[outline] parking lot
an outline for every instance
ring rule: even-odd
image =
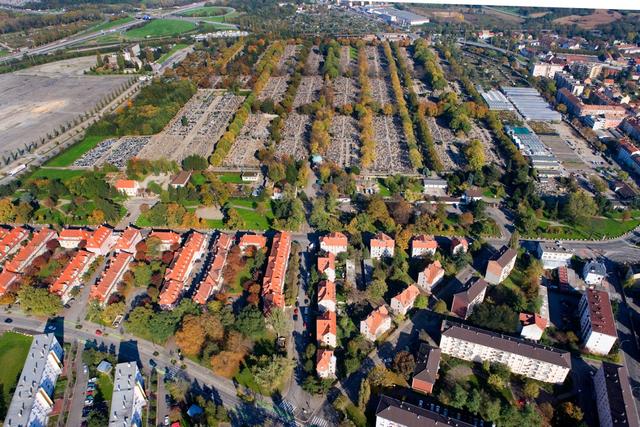
[[[101,142],[91,150],[87,152],[74,162],[71,166],[78,167],[87,167],[100,166],[108,163],[119,168],[124,168],[130,158],[137,156],[138,154],[150,140],[151,136],[128,136],[120,138],[110,138]]]

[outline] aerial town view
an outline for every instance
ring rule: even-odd
[[[306,426],[640,427],[640,2],[621,9],[600,1],[602,9],[475,5],[339,0],[0,0],[0,419],[5,427]]]

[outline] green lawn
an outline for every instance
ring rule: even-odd
[[[131,22],[136,19],[132,17],[129,16],[115,20],[102,23],[88,29],[87,32],[103,31],[121,25]]]
[[[195,185],[203,185],[207,182],[206,179],[202,173],[198,172],[194,172],[191,177],[191,182]]]
[[[267,210],[266,214],[262,215],[255,211],[257,204],[255,200],[249,198],[245,199],[239,198],[231,198],[224,207],[230,208],[232,207],[236,209],[240,216],[244,220],[246,229],[259,230],[265,230],[269,229],[274,216],[271,207],[270,200],[267,204]]]
[[[640,219],[632,211],[632,218],[626,222],[619,219],[620,214],[613,214],[612,217],[594,217],[582,223],[574,225],[564,224],[557,225],[544,220],[539,220],[539,228],[535,234],[545,238],[560,239],[600,239],[610,237],[617,237],[622,235],[640,225]]]
[[[0,57],[1,57],[9,55],[10,52],[9,51],[4,49],[0,49]]]
[[[197,8],[188,10],[180,13],[179,16],[198,17],[208,17],[225,15],[233,13],[231,8],[212,6],[205,6]]]
[[[189,45],[185,44],[175,44],[170,50],[170,51],[164,54],[159,58],[157,62],[159,63],[163,63],[165,61],[172,55],[179,50],[186,48]]]
[[[106,402],[110,401],[113,391],[114,386],[113,385],[113,381],[109,375],[102,374],[98,374],[98,378],[96,386],[97,390],[97,394],[100,395],[95,399],[100,399],[100,397]]]
[[[84,154],[95,147],[102,141],[112,136],[88,136],[79,142],[73,145],[49,161],[44,165],[54,167],[66,167],[70,165]]]
[[[54,179],[57,178],[63,181],[70,179],[75,177],[84,175],[87,171],[79,170],[55,169],[40,168],[36,171],[30,176],[31,179],[42,178]]]
[[[125,37],[129,39],[142,39],[150,37],[164,37],[177,35],[194,30],[196,27],[195,23],[180,20],[164,19],[160,19],[156,20],[153,20],[141,27],[129,30],[124,33]]]
[[[390,197],[391,195],[391,193],[388,187],[384,185],[384,182],[382,178],[379,178],[378,181],[380,192],[379,194],[383,197]]]
[[[6,409],[10,404],[13,392],[21,372],[29,350],[32,341],[31,337],[12,332],[5,332],[0,338],[0,364],[3,368],[0,372],[0,384],[2,394],[1,398],[5,404],[0,407],[0,419],[4,419],[6,413]]]
[[[241,173],[223,173],[225,174],[220,174],[219,177],[220,181],[226,183],[238,184],[242,184],[243,183],[241,175]]]

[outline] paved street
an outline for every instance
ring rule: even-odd
[[[67,427],[73,427],[77,426],[78,422],[82,415],[82,410],[84,406],[85,394],[86,389],[89,377],[84,371],[83,367],[82,356],[84,347],[79,344],[77,352],[76,362],[72,369],[75,369],[76,381],[73,390],[69,415],[67,419]]]

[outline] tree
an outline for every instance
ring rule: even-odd
[[[582,190],[578,190],[569,194],[565,207],[565,215],[568,220],[574,223],[579,223],[593,216],[597,213],[597,206],[593,198],[584,191]]]
[[[534,399],[538,397],[540,392],[540,388],[538,384],[537,383],[533,381],[527,380],[524,385],[523,390],[524,395],[528,398],[530,399]]]
[[[207,161],[204,157],[194,154],[186,157],[182,162],[182,167],[184,170],[188,170],[201,171],[207,169],[208,165]]]
[[[228,228],[231,229],[245,229],[245,221],[240,215],[237,209],[231,207],[227,212],[227,217],[225,221]]]
[[[447,313],[448,309],[446,304],[444,300],[439,300],[435,303],[434,308],[434,310],[436,313],[443,314]]]
[[[428,305],[428,297],[422,294],[419,294],[414,303],[414,307],[418,309],[426,309]]]
[[[368,379],[364,378],[361,382],[359,391],[358,400],[358,407],[363,410],[365,409],[370,399],[371,395],[371,388]]]
[[[172,398],[178,402],[181,402],[185,400],[190,384],[185,380],[179,378],[175,378],[174,380],[166,384],[166,388]]]
[[[17,295],[21,307],[23,311],[37,315],[52,316],[58,313],[62,307],[60,297],[51,293],[45,288],[39,288],[28,286],[22,286],[18,292]]]
[[[234,326],[240,332],[246,336],[253,339],[257,339],[264,333],[265,325],[264,317],[257,307],[250,305],[242,309]]]
[[[416,365],[414,357],[412,354],[406,351],[400,351],[395,355],[393,362],[393,367],[396,372],[402,375],[407,379],[411,376],[414,370]]]
[[[272,309],[267,318],[267,323],[279,337],[285,335],[287,331],[287,320],[283,310],[278,308]]]
[[[175,334],[176,343],[183,353],[188,356],[195,356],[199,355],[206,338],[204,329],[199,318],[194,316],[188,316],[183,320],[181,329]]]
[[[581,409],[576,405],[572,402],[563,402],[556,413],[559,423],[556,425],[575,425],[579,424],[582,420],[584,415]]]
[[[509,245],[511,249],[516,249],[516,251],[519,247],[520,233],[516,230],[514,230],[510,237]]]
[[[463,151],[465,155],[466,160],[469,170],[476,172],[481,170],[485,163],[485,157],[484,150],[481,143],[478,139],[474,139],[466,146]]]
[[[377,301],[383,298],[388,289],[386,282],[382,278],[377,280],[373,280],[369,285],[367,289],[367,293],[370,299],[374,301]]]
[[[286,371],[292,365],[293,361],[284,357],[273,355],[270,356],[264,355],[257,358],[257,363],[252,364],[250,368],[254,376],[257,385],[264,391],[269,392],[278,386]]]

